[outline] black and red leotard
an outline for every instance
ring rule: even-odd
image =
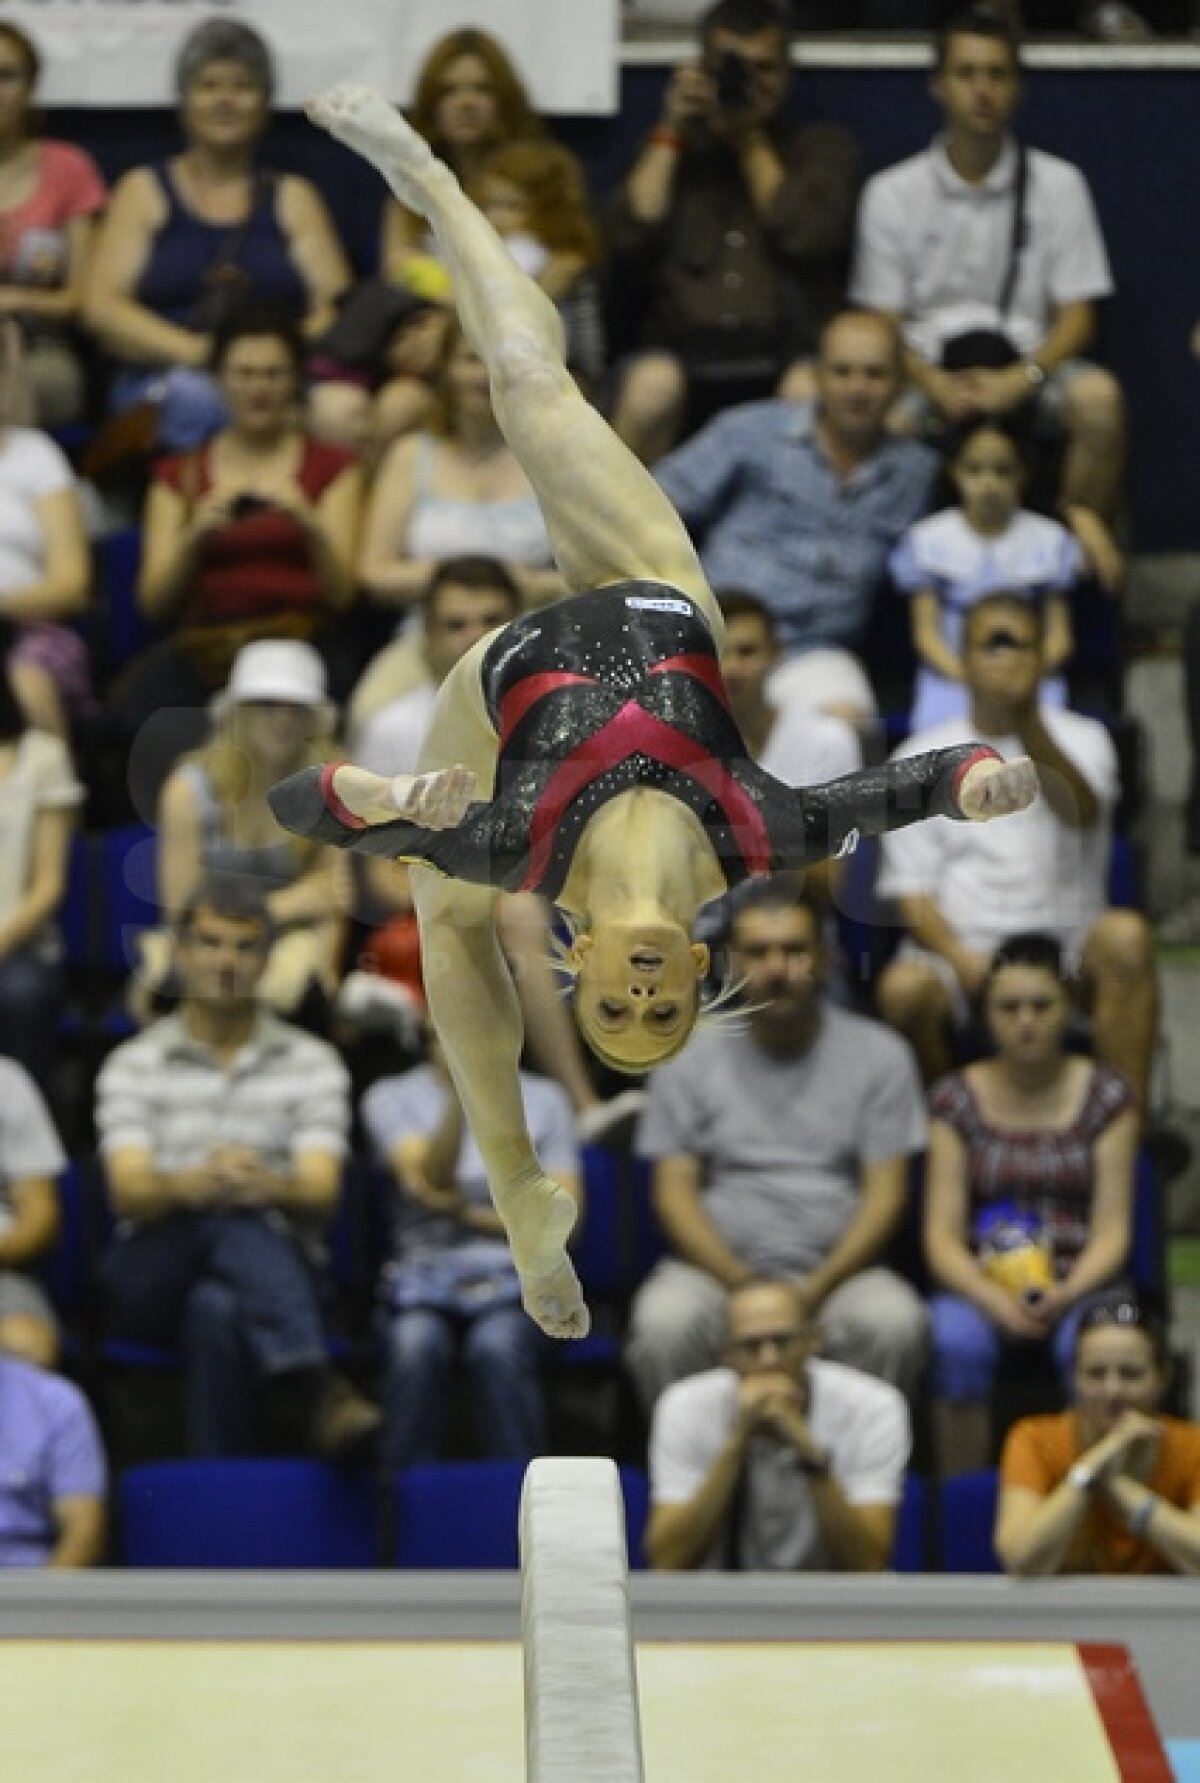
[[[342,806],[331,786],[335,765],[304,770],[271,789],[270,804],[282,826],[313,839],[372,854],[431,865],[449,876],[510,890],[532,890],[554,899],[561,890],[587,820],[608,800],[637,787],[653,787],[681,800],[701,821],[731,887],[752,875],[808,865],[851,848],[859,835],[879,833],[936,815],[960,817],[956,791],[968,765],[995,752],[972,744],[927,753],[802,790],[787,787],[752,761],[729,710],[712,635],[699,609],[677,589],[655,582],[626,581],[576,596],[507,624],[489,646],[482,663],[483,694],[500,742],[491,797],[471,804],[458,826],[435,831],[405,820],[366,825]]]

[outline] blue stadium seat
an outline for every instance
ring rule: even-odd
[[[40,1260],[37,1272],[58,1314],[68,1327],[75,1325],[91,1308],[95,1243],[93,1199],[95,1190],[89,1163],[85,1160],[72,1160],[58,1180],[59,1229],[54,1245]]]
[[[631,1296],[666,1248],[651,1205],[649,1166],[644,1162],[608,1148],[589,1145],[581,1153],[584,1212],[571,1252],[595,1325],[585,1339],[555,1347],[554,1362],[567,1369],[583,1367],[617,1367],[621,1354],[621,1337]]]
[[[993,1536],[998,1498],[998,1472],[993,1468],[952,1477],[941,1484],[938,1505],[939,1556],[941,1570],[950,1573],[997,1573],[1003,1570],[995,1553]]]
[[[926,1482],[919,1476],[910,1473],[905,1476],[903,1496],[898,1509],[891,1560],[891,1568],[898,1573],[922,1573],[928,1569],[928,1551],[927,1526],[929,1511],[929,1498]]]
[[[118,1501],[120,1553],[128,1566],[167,1568],[370,1568],[378,1563],[378,1543],[373,1480],[314,1460],[240,1460],[162,1461],[128,1469],[119,1482]]]
[[[97,580],[107,651],[106,669],[110,675],[155,641],[162,633],[144,618],[137,604],[136,590],[141,558],[142,536],[140,527],[132,526],[108,534],[99,541],[97,549]]]
[[[1132,1241],[1128,1271],[1138,1291],[1154,1304],[1162,1305],[1167,1297],[1167,1259],[1162,1187],[1156,1166],[1149,1152],[1143,1147],[1138,1153],[1136,1161]]]
[[[149,825],[133,823],[107,831],[99,837],[99,895],[102,920],[98,946],[98,965],[122,976],[130,971],[136,961],[136,946],[138,934],[159,922],[156,870],[157,832]]]
[[[518,1543],[519,1502],[526,1464],[518,1461],[442,1462],[413,1467],[395,1476],[396,1566],[407,1569],[454,1570],[483,1569],[512,1570],[519,1564]],[[625,1504],[630,1565],[636,1569],[644,1566],[643,1542],[648,1502],[646,1476],[635,1468],[621,1467],[620,1474]]]

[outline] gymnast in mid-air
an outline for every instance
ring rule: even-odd
[[[372,162],[402,202],[426,217],[451,278],[462,327],[487,366],[497,421],[536,491],[570,598],[512,622],[475,645],[441,685],[416,776],[381,777],[346,763],[307,770],[274,788],[271,805],[286,828],[336,845],[410,862],[429,1008],[512,1248],[527,1311],[551,1336],[579,1337],[589,1316],[566,1248],[575,1204],[542,1170],[527,1131],[517,1072],[523,1032],[514,982],[495,930],[494,909],[500,891],[536,890],[559,907],[572,938],[564,951],[576,1021],[590,1048],[611,1067],[639,1074],[680,1052],[699,1017],[709,950],[692,939],[698,909],[750,875],[805,866],[852,847],[857,838],[933,816],[985,821],[1026,807],[1038,792],[1034,766],[973,745],[944,749],[805,790],[792,790],[753,764],[728,710],[717,661],[723,621],[683,525],[652,478],[581,395],[563,364],[559,316],[425,142],[377,92],[342,84],[310,104],[310,118]]]

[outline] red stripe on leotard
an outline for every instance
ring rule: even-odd
[[[719,701],[728,710],[728,697],[717,661],[711,654],[692,653],[678,655],[655,664],[648,672],[655,675],[671,672],[682,672],[700,681]]]
[[[503,745],[527,711],[543,697],[561,687],[571,685],[596,685],[594,677],[563,671],[549,671],[544,673],[531,675],[518,682],[504,695],[499,705],[500,740]]]
[[[539,797],[530,829],[530,862],[521,889],[537,889],[545,873],[557,828],[570,804],[592,781],[636,752],[697,779],[720,805],[749,873],[766,873],[770,863],[770,843],[762,813],[721,762],[690,739],[652,715],[634,701],[629,701],[604,725],[564,758]]]

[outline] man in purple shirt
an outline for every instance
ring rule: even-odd
[[[102,1554],[104,1524],[105,1463],[96,1424],[82,1392],[68,1380],[4,1352],[4,1324],[0,1320],[0,1567],[79,1568],[97,1564]]]

